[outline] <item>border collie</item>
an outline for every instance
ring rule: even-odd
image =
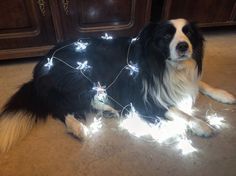
[[[62,121],[70,132],[79,138],[85,137],[85,127],[82,122],[85,117],[86,113],[92,110],[103,111],[109,111],[116,114],[120,113],[122,109],[131,103],[140,116],[150,123],[158,123],[159,117],[170,119],[181,119],[187,122],[188,128],[197,135],[206,137],[212,135],[213,131],[211,127],[205,122],[184,112],[179,107],[179,103],[185,100],[189,100],[187,104],[191,105],[194,103],[199,91],[222,103],[235,103],[236,101],[234,96],[223,90],[213,88],[206,84],[200,81],[202,70],[202,66],[204,39],[196,25],[183,19],[176,19],[155,24],[151,23],[146,26],[135,39],[126,37],[114,38],[106,34],[100,38],[81,38],[77,42],[65,43],[51,50],[47,56],[37,64],[34,70],[32,80],[24,84],[10,99],[3,109],[0,115],[0,151],[6,151],[17,141],[26,135],[37,122],[44,120],[50,115]]]

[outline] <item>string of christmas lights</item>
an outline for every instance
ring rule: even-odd
[[[187,127],[186,123],[181,122],[177,121],[172,121],[168,122],[157,117],[149,117],[138,113],[133,106],[132,103],[124,106],[122,105],[111,96],[107,94],[107,90],[112,87],[124,70],[128,70],[130,76],[134,76],[134,75],[139,73],[139,69],[138,64],[131,61],[129,61],[129,57],[132,44],[139,40],[139,34],[138,37],[132,38],[128,47],[126,59],[126,64],[119,72],[114,79],[108,86],[104,85],[101,85],[99,81],[94,81],[89,77],[86,74],[87,71],[93,68],[85,58],[82,62],[76,62],[77,66],[75,67],[71,65],[59,58],[55,56],[57,52],[65,48],[73,45],[76,52],[84,53],[90,44],[89,42],[85,42],[81,39],[73,43],[66,45],[55,50],[50,58],[47,58],[47,63],[43,66],[50,70],[54,65],[54,60],[56,60],[72,69],[79,71],[85,79],[86,79],[93,85],[92,90],[96,92],[94,99],[98,100],[102,104],[106,105],[106,99],[108,98],[122,108],[121,113],[122,118],[125,110],[127,112],[126,117],[121,123],[120,127],[127,130],[131,133],[138,137],[149,135],[155,140],[161,143],[164,141],[175,138],[176,144],[177,142],[176,148],[182,151],[183,156],[184,155],[197,151],[192,145],[192,141],[186,138],[186,133]],[[207,118],[209,123],[214,126],[214,122],[216,124],[215,126],[218,127],[222,125],[223,118],[216,118],[215,115]],[[159,125],[152,125],[145,122],[140,117],[159,119]],[[97,118],[94,120],[95,124],[91,125],[91,129],[95,132],[101,127],[101,118]],[[107,40],[113,40],[113,37],[105,33],[100,39]],[[129,106],[130,110],[127,109]],[[139,127],[139,129],[136,128]]]
[[[83,42],[82,38],[75,42],[61,47],[55,50],[52,55],[51,58],[47,58],[47,62],[44,66],[50,69],[53,67],[53,61],[54,59],[64,64],[72,69],[80,71],[81,74],[90,82],[94,85],[92,89],[92,90],[96,91],[96,95],[95,95],[102,103],[107,96],[107,90],[114,84],[125,69],[129,71],[129,75],[132,76],[139,73],[138,63],[134,64],[133,64],[131,60],[129,63],[129,57],[131,45],[136,41],[138,40],[137,36],[136,38],[132,38],[128,48],[126,62],[127,60],[127,65],[125,65],[111,83],[107,86],[101,86],[99,81],[97,85],[92,79],[88,77],[85,73],[87,70],[92,68],[93,67],[89,65],[87,59],[82,62],[77,62],[77,67],[75,67],[71,65],[59,58],[55,56],[56,53],[61,50],[67,47],[74,45],[75,47],[75,51],[78,52],[85,52],[86,48],[89,46],[89,42]],[[114,38],[106,33],[100,37],[105,40],[111,40]],[[110,96],[109,96],[111,100],[120,105],[121,107],[121,104],[116,101]],[[123,105],[122,108],[124,108]]]

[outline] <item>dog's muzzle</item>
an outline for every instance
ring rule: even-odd
[[[189,49],[189,44],[187,42],[183,41],[184,42],[179,42],[176,46],[176,53],[178,54],[179,58],[180,59],[184,59],[185,57],[189,57],[190,52]]]

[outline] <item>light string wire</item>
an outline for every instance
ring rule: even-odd
[[[131,41],[128,47],[126,58],[126,63],[128,64],[124,66],[119,72],[112,82],[106,87],[105,86],[105,91],[107,91],[117,80],[122,73],[123,73],[124,69],[127,69],[127,67],[132,67],[132,66],[129,62],[129,57],[132,44],[136,42],[139,38],[139,34],[137,37],[131,39]],[[75,70],[79,70],[77,68],[71,65],[59,58],[55,56],[54,55],[59,51],[74,44],[75,43],[71,43],[71,44],[66,45],[55,50],[53,53],[51,57],[52,58],[64,64],[70,68]],[[130,112],[127,109],[127,107],[131,106],[132,108],[132,103],[127,104],[129,105],[124,106],[109,95],[107,95],[107,97],[121,107],[122,109],[121,113],[121,117],[123,117],[123,115],[124,111]],[[79,69],[81,74],[92,84],[94,84],[94,81],[85,74],[82,70],[83,69]],[[154,117],[142,115],[143,114],[138,114],[141,116],[146,118],[153,119]]]
[[[125,69],[129,67],[133,67],[132,66],[129,62],[129,57],[131,46],[134,42],[138,40],[138,36],[134,38],[132,38],[127,51],[126,59],[127,65],[124,66],[119,72],[112,82],[107,86],[106,85],[106,90],[108,90],[117,80],[124,70]],[[73,43],[66,45],[55,50],[52,55],[51,58],[55,59],[61,62],[72,69],[77,70],[79,70],[75,67],[74,67],[66,62],[59,58],[54,56],[57,52],[65,48],[74,44],[74,41]],[[90,82],[93,84],[95,82],[93,81],[87,76],[86,76],[84,72],[80,69],[81,74]]]
[[[138,36],[136,37],[131,39],[131,41],[128,47],[126,58],[126,63],[128,64],[124,66],[120,71],[113,81],[106,87],[106,90],[108,90],[116,81],[119,77],[123,71],[123,70],[128,68],[129,67],[133,68],[131,67],[133,66],[129,64],[129,57],[131,45],[137,40],[138,40]]]
[[[112,82],[106,87],[105,86],[105,91],[107,91],[117,80],[123,72],[124,70],[128,68],[133,69],[134,66],[129,63],[129,57],[132,44],[136,42],[139,38],[140,32],[137,37],[132,38],[128,47],[126,58],[126,63],[128,64],[124,66],[119,72]],[[96,83],[83,72],[83,69],[79,69],[71,65],[59,58],[55,56],[56,53],[61,50],[65,48],[75,44],[76,42],[73,42],[73,43],[66,45],[55,50],[52,55],[51,58],[56,60],[64,64],[70,68],[78,71],[78,69],[83,76],[85,78],[92,84]],[[122,108],[121,115],[122,118],[123,116],[124,111],[130,112],[127,109],[127,107],[131,106],[132,107],[131,103],[125,106],[122,105],[112,97],[111,96],[106,94],[109,99],[118,105]],[[138,114],[141,116],[150,119],[154,119],[154,117],[142,115],[143,114]],[[83,39],[81,39],[77,42],[80,42]],[[84,44],[82,43],[81,43],[82,45]]]
[[[69,67],[76,70],[79,70],[77,69],[64,61],[57,57],[53,56],[52,58],[57,60],[63,63]],[[90,82],[93,84],[93,82],[90,78],[86,76],[82,70],[80,68],[80,73]]]
[[[122,106],[120,105],[123,109],[121,111],[121,117],[125,117],[123,116],[124,112],[125,111],[129,112],[127,113],[131,112],[126,109],[129,107],[133,108],[131,107],[133,107],[132,103],[127,104],[126,106]],[[143,114],[138,113],[140,116],[148,119],[156,119],[160,121],[161,120],[160,117],[156,116],[155,117],[143,115]]]
[[[64,64],[70,68],[78,71],[78,69],[83,76],[83,77],[87,79],[90,83],[94,85],[95,82],[84,73],[83,70],[91,68],[88,64],[87,66],[87,61],[83,62],[84,63],[77,62],[78,66],[74,67],[66,62],[59,58],[54,56],[58,51],[62,50],[62,49],[72,45],[76,43],[72,43],[64,46],[55,50],[52,55],[51,58],[46,58],[48,59],[48,63],[44,64],[49,68],[53,65],[52,60],[53,59],[54,59]],[[129,58],[131,47],[134,42],[139,39],[139,33],[138,37],[131,39],[131,41],[128,47],[126,59],[127,65],[126,65],[122,68],[114,79],[107,87],[103,86],[102,87],[98,81],[98,87],[94,87],[97,89],[102,89],[106,92],[117,80],[124,70],[125,69],[129,69],[130,71],[130,75],[131,75],[135,72],[139,72],[138,67],[137,69],[135,65],[132,65],[132,62],[129,62]],[[162,122],[160,118],[157,116],[154,117],[148,116],[143,115],[137,112],[133,106],[132,103],[130,103],[124,106],[109,95],[106,94],[107,97],[122,108],[120,116],[123,120],[124,116],[124,111],[128,112],[128,117],[127,115],[128,118],[131,112],[132,117],[137,114],[138,115],[140,120],[142,119],[140,117],[158,120]],[[192,152],[197,151],[191,144],[193,142],[189,141],[185,135],[181,134],[181,135],[177,144],[177,148],[181,150],[184,155]],[[151,124],[146,122],[146,123],[149,127],[153,127],[152,126]],[[160,123],[159,126],[161,128],[162,123]],[[130,110],[126,109],[130,106]],[[98,95],[98,90],[96,90]],[[106,104],[105,102],[102,103]],[[83,47],[82,50],[84,50]],[[153,135],[152,132],[151,135]]]
[[[126,109],[130,106],[131,108],[131,103],[130,103],[125,106],[123,108],[121,112],[121,116],[123,119],[124,116],[123,115],[124,111],[130,112]]]
[[[126,59],[127,65],[125,66],[129,66],[130,65],[129,62],[129,56],[132,43],[133,43],[132,40],[131,41],[128,48]]]
[[[57,49],[53,52],[52,56],[53,58],[55,54],[59,51],[69,46],[74,45],[74,41],[73,43],[71,43],[67,45],[61,47]]]
[[[106,88],[107,91],[113,84],[114,84],[121,74],[122,74],[123,70],[127,68],[127,65],[123,67],[115,78]]]
[[[105,89],[106,92],[117,80],[124,70],[125,69],[129,68],[127,67],[132,67],[132,66],[129,62],[129,57],[132,44],[139,39],[139,35],[136,37],[131,39],[131,41],[128,47],[126,58],[126,61],[127,65],[126,65],[122,68],[114,79]],[[75,43],[71,43],[71,44],[66,45],[55,50],[53,53],[51,58],[52,58],[64,64],[72,69],[77,70],[79,70],[75,67],[74,67],[61,59],[55,56],[54,55],[59,51],[65,48],[74,44]],[[109,95],[107,95],[109,99],[116,103],[118,105],[122,108],[121,116],[123,116],[124,111],[125,109],[128,113],[129,111],[127,109],[128,106],[131,106],[131,104],[129,104],[125,106],[122,105],[112,97]],[[81,74],[92,84],[94,84],[94,81],[91,80],[82,70],[83,69],[79,69]],[[146,116],[139,114],[143,117],[149,118],[153,118],[154,117]],[[81,42],[81,39],[80,40]]]

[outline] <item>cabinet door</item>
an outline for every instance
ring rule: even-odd
[[[101,33],[108,32],[117,36],[124,36],[133,35],[137,34],[140,29],[149,19],[150,14],[151,0],[57,0],[60,7],[64,36],[67,40],[76,38],[78,37],[95,35],[101,35]]]
[[[17,57],[34,56],[43,54],[56,42],[51,15],[49,11],[49,2],[46,0],[15,0],[5,1],[1,0],[0,3],[0,59],[15,58]]]
[[[163,17],[164,19],[183,18],[189,19],[189,20],[198,22],[201,26],[213,26],[226,25],[235,24],[234,20],[235,14],[234,15],[235,7],[236,4],[235,0],[193,0],[195,1],[189,0],[165,0],[165,5]]]

